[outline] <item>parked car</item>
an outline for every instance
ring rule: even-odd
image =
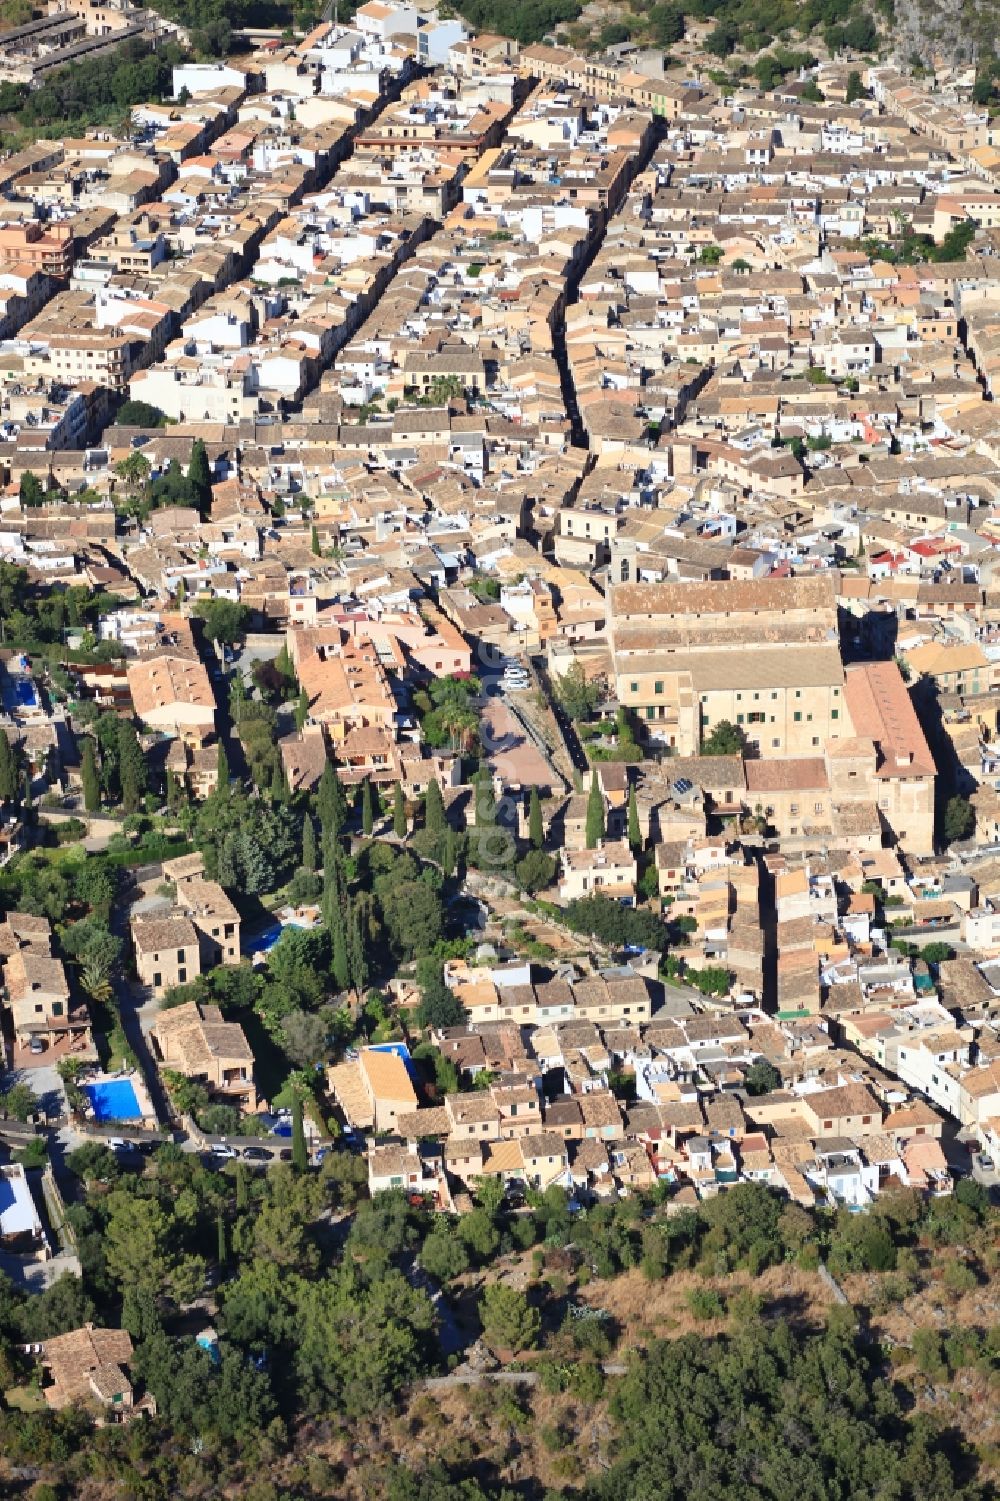
[[[46,1044],[43,1039],[36,1037],[31,1037],[29,1044],[29,1052],[36,1055],[46,1052]]]
[[[293,1156],[292,1148],[285,1148],[280,1150],[279,1155],[279,1160],[285,1162],[291,1161]]]
[[[270,1151],[262,1147],[253,1146],[249,1146],[243,1149],[243,1158],[248,1161],[257,1162],[270,1162],[272,1155]]]
[[[237,1159],[239,1155],[236,1149],[225,1143],[217,1143],[212,1145],[211,1152],[213,1156],[226,1160],[233,1160]]]

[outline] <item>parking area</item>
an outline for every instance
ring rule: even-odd
[[[989,1155],[977,1152],[972,1154],[972,1176],[974,1180],[992,1191],[1000,1190],[1000,1173],[997,1162]]]
[[[78,1040],[69,1033],[52,1041],[40,1039],[43,1043],[41,1051],[33,1050],[29,1043],[14,1043],[12,1051],[12,1066],[19,1072],[34,1074],[54,1068],[56,1063],[65,1057],[79,1056],[83,1062],[93,1061],[96,1056],[95,1052],[84,1054],[80,1052]]]
[[[38,1098],[46,1116],[58,1116],[67,1113],[67,1103],[64,1085],[56,1069],[57,1057],[51,1052],[40,1058],[32,1058],[31,1066],[21,1066],[16,1063],[12,1071],[5,1076],[4,1087],[14,1082],[26,1083]]]

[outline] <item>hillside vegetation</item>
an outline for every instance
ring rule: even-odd
[[[554,1187],[512,1210],[490,1183],[473,1209],[449,1221],[396,1190],[362,1201],[365,1161],[338,1149],[315,1175],[284,1165],[252,1177],[243,1165],[218,1173],[175,1148],[161,1148],[142,1174],[123,1172],[107,1149],[90,1142],[69,1157],[82,1193],[69,1212],[80,1246],[84,1280],[66,1277],[33,1299],[0,1280],[0,1491],[5,1497],[161,1501],[223,1496],[259,1501],[388,1500],[542,1501],[854,1501],[986,1501],[998,1473],[996,1396],[1000,1383],[996,1215],[979,1187],[963,1182],[953,1198],[924,1202],[909,1189],[883,1195],[866,1215],[803,1210],[763,1187],[741,1184],[704,1205],[672,1211],[667,1190],[572,1214],[564,1191]],[[131,1371],[157,1399],[156,1419],[90,1433],[85,1412],[40,1412],[24,1347],[89,1320],[127,1327],[135,1344]],[[846,1283],[855,1306],[839,1306],[818,1271],[822,1260]],[[194,1339],[208,1325],[219,1332],[214,1360]],[[472,1380],[468,1386],[428,1386],[450,1368]],[[494,1384],[495,1371],[524,1372],[529,1384]]]

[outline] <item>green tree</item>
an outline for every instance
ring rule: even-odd
[[[357,902],[353,902],[348,915],[347,932],[347,958],[351,986],[359,997],[363,992],[368,980],[368,967],[362,925],[362,918]]]
[[[201,439],[196,439],[192,446],[187,478],[195,497],[195,503],[203,515],[207,515],[211,505],[212,491],[212,477],[205,444]]]
[[[395,954],[404,959],[428,954],[442,935],[443,917],[440,895],[423,880],[404,880],[390,886],[381,897],[382,912]]]
[[[0,800],[18,802],[21,789],[20,772],[14,750],[6,733],[0,730]]]
[[[642,847],[642,840],[638,813],[636,789],[634,784],[630,784],[629,792],[627,816],[627,836],[629,845],[633,852],[637,852]]]
[[[134,726],[130,720],[121,719],[117,721],[118,763],[122,805],[126,813],[137,812],[147,785],[147,772],[146,761]]]
[[[707,756],[734,756],[743,754],[745,743],[742,730],[727,720],[721,720],[702,742],[701,753]]]
[[[231,790],[230,771],[228,758],[223,740],[219,739],[217,753],[217,791],[220,797],[227,798]]]
[[[307,811],[303,818],[302,841],[302,868],[309,872],[315,872],[317,865],[317,851],[315,830],[311,816]]]
[[[81,770],[85,811],[92,813],[98,811],[100,804],[100,783],[97,765],[95,743],[89,736],[84,740]]]
[[[321,556],[321,548],[319,538],[318,530],[315,524],[311,528],[311,553],[317,557]]]
[[[444,832],[446,823],[444,805],[440,786],[434,777],[428,784],[425,801],[425,809],[424,816],[425,826],[432,834],[439,835]]]
[[[684,12],[670,3],[657,3],[648,11],[648,20],[654,45],[660,48],[668,48],[683,38],[685,31]]]
[[[462,1242],[482,1265],[487,1262],[494,1256],[499,1246],[500,1236],[490,1213],[485,1208],[479,1207],[463,1215],[458,1224],[458,1233]]]
[[[848,105],[867,97],[861,75],[857,70],[851,70],[848,74],[846,88],[846,101]]]
[[[469,1263],[469,1258],[463,1242],[447,1228],[442,1225],[433,1230],[427,1237],[420,1252],[420,1264],[430,1276],[441,1282],[449,1282],[467,1270]]]
[[[520,886],[531,893],[542,889],[549,885],[555,876],[556,868],[556,859],[539,849],[531,849],[515,864],[515,875]]]
[[[317,793],[317,809],[325,845],[338,838],[343,827],[346,812],[344,802],[343,792],[335,769],[332,763],[328,761],[325,766],[320,781]]]
[[[479,1309],[485,1337],[492,1345],[516,1354],[535,1345],[541,1329],[541,1318],[539,1312],[529,1302],[525,1294],[503,1283],[493,1283],[484,1288],[480,1298]]]
[[[110,998],[112,976],[121,957],[122,942],[99,917],[92,915],[63,929],[62,944],[64,953],[78,962],[82,987],[93,999],[102,1001]]]
[[[174,1261],[169,1251],[170,1227],[168,1217],[154,1199],[142,1199],[120,1190],[114,1190],[107,1199],[108,1216],[103,1237],[103,1248],[109,1276],[123,1289],[129,1286],[148,1290],[155,1296],[167,1286]]]
[[[139,492],[149,479],[151,468],[150,461],[139,451],[133,450],[122,460],[115,465],[114,474],[125,483],[128,494],[133,497]]]
[[[20,1122],[24,1123],[39,1111],[39,1102],[34,1092],[27,1083],[16,1082],[0,1094],[0,1112]]]
[[[361,806],[362,829],[364,836],[370,838],[373,831],[374,820],[372,790],[370,780],[366,777],[362,783],[361,800]]]
[[[590,719],[602,697],[603,685],[592,679],[587,678],[582,666],[578,661],[574,661],[568,670],[556,682],[555,691],[558,702],[570,718],[576,721],[584,721]]]
[[[167,421],[165,414],[156,406],[141,400],[128,399],[124,402],[116,414],[115,421],[118,426],[132,426],[142,428],[156,428],[165,426]]]
[[[119,1163],[114,1153],[100,1141],[87,1141],[66,1156],[66,1167],[85,1183],[112,1183],[120,1176]]]
[[[605,817],[604,800],[596,771],[593,771],[586,813],[585,835],[587,849],[594,849],[605,836]]]
[[[308,1152],[304,1133],[303,1110],[303,1104],[301,1096],[297,1093],[293,1096],[292,1107],[292,1157],[293,1165],[300,1171],[305,1171],[308,1166]]]
[[[401,784],[398,780],[394,783],[393,802],[393,830],[397,839],[405,839],[408,829],[404,796]]]
[[[324,1059],[327,1051],[327,1027],[321,1016],[301,1010],[294,1010],[282,1019],[280,1026],[282,1046],[289,1059],[300,1068],[311,1068]]]
[[[462,1025],[467,1019],[467,1013],[455,994],[444,982],[442,966],[439,961],[428,958],[417,964],[417,982],[421,989],[421,1001],[417,1013],[419,1026],[442,1030]]]
[[[219,597],[197,601],[194,612],[202,619],[205,636],[209,641],[231,647],[243,634],[250,613],[246,606],[229,599]]]
[[[331,946],[332,959],[331,968],[334,980],[339,991],[345,990],[350,982],[350,966],[348,948],[347,924],[343,907],[339,900],[333,904],[332,913]]]
[[[95,1306],[80,1277],[65,1271],[42,1292],[28,1299],[20,1315],[20,1332],[27,1341],[41,1341],[79,1328],[95,1317]]]
[[[746,1071],[745,1080],[747,1091],[751,1096],[761,1096],[781,1088],[782,1081],[780,1072],[770,1061],[764,1058],[759,1058],[752,1063]]]
[[[943,826],[945,840],[950,843],[966,839],[971,833],[975,823],[975,814],[972,804],[965,798],[955,794],[948,801],[945,808]]]
[[[541,805],[538,788],[533,786],[531,790],[529,805],[529,839],[534,851],[541,851],[544,846],[544,829]]]
[[[307,689],[301,688],[294,715],[296,728],[300,733],[308,720],[310,710],[310,699]]]
[[[46,496],[42,486],[35,474],[26,469],[22,474],[19,484],[19,498],[21,506],[26,508],[40,506],[45,503]]]

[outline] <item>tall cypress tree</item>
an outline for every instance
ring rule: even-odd
[[[302,867],[311,873],[316,870],[317,854],[315,829],[310,814],[306,811],[303,821],[302,844]]]
[[[363,939],[360,913],[356,905],[352,905],[347,936],[348,965],[352,987],[360,996],[367,982],[368,970]]]
[[[217,1216],[217,1257],[220,1268],[224,1268],[228,1259],[227,1243],[225,1221],[221,1210]]]
[[[443,833],[445,828],[445,812],[441,790],[436,778],[432,778],[428,785],[425,803],[425,823],[427,830],[436,835]]]
[[[311,527],[311,550],[313,555],[317,556],[321,556],[321,548],[319,538],[318,530],[315,524]]]
[[[309,716],[310,708],[310,700],[307,689],[301,689],[295,710],[295,723],[297,730],[301,732]]]
[[[204,442],[200,439],[196,439],[192,446],[187,478],[192,488],[194,502],[203,515],[208,513],[211,503],[211,471]]]
[[[529,806],[529,837],[532,847],[536,850],[542,850],[544,845],[544,829],[538,787],[532,787]]]
[[[627,824],[627,837],[630,846],[634,853],[639,850],[642,842],[637,805],[636,790],[634,784],[629,789]]]
[[[92,813],[100,809],[100,783],[97,765],[95,743],[89,735],[84,742],[81,768],[85,811]]]
[[[351,979],[347,932],[344,909],[340,902],[336,902],[332,912],[332,922],[331,943],[332,957],[331,966],[334,979],[338,990],[347,989]]]
[[[15,754],[6,734],[0,729],[0,799],[7,801],[17,801],[20,791],[20,778]]]
[[[317,808],[325,843],[338,838],[343,827],[345,812],[343,793],[340,782],[333,764],[328,761],[321,777],[317,795]]]
[[[587,848],[592,849],[605,837],[605,821],[604,800],[598,781],[596,772],[594,770],[588,800],[585,829]]]
[[[322,911],[324,923],[330,935],[331,946],[341,899],[341,885],[337,846],[324,846],[324,882],[322,898]]]
[[[490,828],[496,825],[497,808],[494,792],[492,776],[488,769],[483,767],[476,776],[475,811],[475,823],[477,828]]]
[[[393,818],[393,828],[395,836],[401,840],[405,838],[407,833],[407,824],[405,804],[401,783],[397,780],[394,787]]]
[[[238,670],[232,680],[229,692],[229,708],[234,724],[239,724],[247,698],[246,687],[241,673]]]
[[[362,829],[365,837],[371,837],[373,830],[374,821],[372,791],[370,780],[366,777],[362,784],[361,803]]]
[[[303,1103],[300,1095],[295,1093],[292,1100],[292,1161],[297,1170],[304,1171],[308,1168],[308,1152],[305,1139],[303,1116]]]
[[[127,814],[137,810],[146,785],[146,768],[144,756],[133,724],[129,720],[121,719],[118,726],[119,769],[122,806]]]
[[[224,742],[220,739],[218,744],[217,757],[217,791],[220,797],[228,798],[230,791],[230,768]]]

